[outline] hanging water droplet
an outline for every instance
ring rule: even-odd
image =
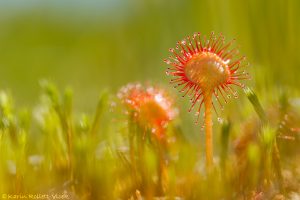
[[[181,44],[186,45],[186,41],[184,39],[183,41],[182,39]]]
[[[170,72],[168,71],[166,71],[166,75],[169,76],[170,74]]]
[[[205,126],[203,124],[201,127],[201,131],[203,131]]]
[[[229,98],[230,100],[231,96],[230,93],[229,95],[228,93],[227,98]]]
[[[175,49],[174,51],[174,48],[170,48],[169,51],[172,53],[174,53]]]

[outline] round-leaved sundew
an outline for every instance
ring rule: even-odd
[[[211,165],[212,167],[213,159],[212,134],[212,109],[214,109],[217,114],[217,110],[212,98],[214,97],[222,110],[223,106],[221,101],[227,103],[227,99],[232,96],[237,97],[237,92],[231,87],[234,86],[245,87],[239,80],[249,79],[249,74],[242,70],[248,64],[245,64],[245,56],[239,56],[238,49],[230,47],[235,40],[233,40],[227,43],[224,42],[224,37],[221,33],[217,36],[212,32],[209,37],[203,36],[202,38],[200,33],[195,33],[191,38],[190,36],[181,41],[177,42],[176,48],[169,49],[172,55],[163,61],[172,67],[167,69],[166,74],[173,77],[170,82],[183,93],[183,96],[189,96],[191,102],[190,111],[196,107],[196,112],[197,118],[196,123],[198,123],[201,109],[204,104],[205,109],[204,114],[204,119],[206,138],[206,163],[208,169]]]
[[[164,137],[165,128],[167,127],[168,123],[172,121],[177,115],[178,111],[176,107],[174,107],[173,99],[169,96],[167,94],[163,89],[156,87],[149,86],[145,87],[140,84],[128,84],[120,89],[118,96],[127,107],[127,112],[133,114],[133,119],[139,126],[145,130],[150,130],[152,134],[156,135],[158,139]]]

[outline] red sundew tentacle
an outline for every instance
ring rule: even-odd
[[[185,77],[180,77],[179,75],[179,78],[174,79],[170,80],[172,81],[172,83],[177,84],[179,86],[178,84],[183,85],[180,83],[186,83],[187,81],[183,78]],[[173,81],[171,80],[173,80],[175,81]]]
[[[179,92],[184,92],[188,87],[190,83],[189,82],[185,82],[182,84],[180,85],[184,87],[180,89]]]
[[[179,63],[172,62],[171,65],[182,70],[184,69],[184,66]]]
[[[169,59],[173,61],[172,63],[175,63],[179,65],[180,63],[178,59],[172,56],[169,56]]]
[[[182,71],[177,71],[175,72],[170,72],[171,75],[176,76],[183,76],[186,74]]]
[[[194,42],[196,46],[196,53],[200,52],[200,50],[196,36],[197,36],[197,33],[194,33],[193,38]]]
[[[234,41],[235,43],[235,39],[232,40],[225,45],[224,47],[219,50],[216,54],[222,57],[221,55],[222,55],[225,50],[226,52],[226,48],[227,49],[231,46]]]
[[[225,38],[223,35],[218,43],[217,43],[215,48],[214,53],[217,54],[217,52],[221,49],[225,42]]]
[[[231,80],[249,80],[251,78],[249,77],[231,77]]]
[[[176,88],[184,84],[186,82],[182,82],[180,83],[179,83],[173,86],[173,88]]]
[[[164,59],[164,62],[169,65],[172,63],[169,59]]]
[[[207,52],[208,46],[207,45],[208,43],[206,35],[204,35],[203,38],[203,52]]]
[[[175,63],[171,63],[169,64],[173,69],[177,69],[179,71],[183,71],[183,67],[182,66]]]
[[[208,41],[207,47],[209,48],[207,49],[211,49],[211,46],[214,41],[213,36],[214,38],[214,32],[211,32],[210,37]]]
[[[198,32],[198,36],[201,53],[203,51],[203,47],[201,37],[201,33]]]
[[[190,112],[198,101],[202,96],[203,98],[203,93],[201,93],[203,92],[199,93],[197,97],[193,100],[192,104],[189,109],[188,111]],[[204,101],[204,99],[201,100]]]
[[[190,56],[194,55],[194,51],[187,45],[184,46],[188,49],[189,53],[189,57]]]
[[[240,64],[239,62],[238,64],[235,64],[237,65],[230,67],[232,68],[229,68],[231,74],[235,74],[237,71],[238,70],[239,70],[241,65]]]
[[[239,52],[237,48],[234,48],[224,54],[223,56],[222,54],[222,58],[225,60],[231,59],[232,57],[238,54],[238,52]]]
[[[174,54],[174,55],[183,66],[186,62],[184,59],[185,58],[183,58],[179,55],[178,54],[172,47],[169,51]]]
[[[172,64],[168,64],[172,66],[172,69],[173,70],[179,71],[183,71],[183,67],[175,63],[170,63]],[[171,69],[171,68],[169,68],[167,69]]]
[[[187,38],[189,42],[189,46],[191,46],[193,54],[192,52],[192,55],[196,53],[196,51],[191,40],[190,36],[187,37]]]
[[[218,118],[219,118],[219,115],[217,111],[213,102],[212,101],[212,105],[215,112]]]
[[[176,57],[179,62],[181,61],[179,60],[184,61],[184,59],[179,55],[178,54],[175,50],[174,48],[170,48],[169,51],[170,52]],[[182,64],[184,64],[183,62]]]
[[[201,103],[200,101],[199,106],[196,113],[199,117],[201,110],[202,106],[204,103],[204,98],[202,98]]]
[[[238,69],[234,69],[236,70],[230,72],[231,74],[231,78],[235,78],[233,77],[238,78],[240,77],[241,78],[246,78],[250,76],[248,72],[247,74],[245,71],[240,72],[240,71],[237,72]]]
[[[231,78],[238,78],[236,79],[241,78],[250,78],[250,77],[249,73],[241,72],[243,73],[236,73],[232,74]]]
[[[223,98],[224,102],[227,103],[227,101],[222,91],[222,87],[220,86],[217,88]]]
[[[181,45],[183,45],[183,49],[184,47],[189,51],[186,51],[187,55],[187,57],[189,57],[194,54],[192,50],[191,50],[187,44],[186,40],[184,40],[186,39],[182,40]]]
[[[173,53],[174,55],[179,61],[182,65],[185,65],[188,59],[185,55],[187,55],[183,52],[185,52],[185,49],[181,50],[180,50],[178,45],[177,44],[176,49],[178,52],[175,51],[175,49]],[[179,42],[176,43],[179,44]],[[180,47],[182,48],[181,45]]]
[[[198,93],[197,97],[192,100],[192,105],[194,105],[199,101],[202,96],[203,98],[203,92],[199,92],[201,93]]]
[[[177,54],[177,58],[179,62],[183,65],[187,64],[186,63],[186,62],[183,58],[178,55]]]
[[[233,90],[230,86],[229,84],[225,84],[225,87],[228,88],[228,89],[232,95],[236,98],[238,97],[237,92],[238,91]]]
[[[213,90],[215,91],[213,92],[216,99],[219,104],[219,105],[221,108],[222,110],[223,108],[223,106],[221,102],[220,101],[218,93],[217,95],[217,90]]]
[[[177,83],[176,82],[182,81],[186,82],[184,77],[180,77],[178,78],[173,79],[169,80],[173,83]]]
[[[231,68],[237,64],[241,63],[241,62],[247,57],[243,56],[242,57],[238,59],[232,63],[229,64],[228,67]]]
[[[224,84],[222,84],[222,88],[227,95],[227,98],[231,98],[231,94],[232,94],[228,87],[227,88],[228,82]]]
[[[170,63],[168,64],[172,66],[166,69],[170,70],[183,71],[183,70],[182,66],[178,65],[175,63]]]
[[[232,76],[236,75],[237,74],[242,73],[239,71],[247,65],[241,64],[237,64],[237,65],[230,68],[229,70]],[[244,72],[245,72],[245,70],[241,71]],[[249,75],[248,72],[247,74]]]
[[[165,72],[167,76],[171,75],[172,70],[173,71],[177,71],[178,70],[174,67],[172,66],[168,68],[167,68],[166,72]]]
[[[193,84],[192,82],[188,89],[184,95],[181,96],[184,97],[190,93],[191,92],[193,92],[193,89],[195,86],[194,82]]]
[[[212,46],[212,51],[215,52],[216,48],[216,46],[220,40],[222,36],[222,35],[220,32],[218,39],[217,38]]]
[[[193,83],[193,84],[189,90],[183,97],[187,95],[189,96],[189,97],[195,93],[195,89],[197,86],[197,85]]]
[[[232,81],[229,83],[240,87],[243,88],[245,87],[245,85],[239,82]]]
[[[186,45],[181,44],[185,42],[184,40],[180,42],[179,40],[177,43],[181,48],[182,49],[181,54],[182,52],[184,56],[187,60],[188,58],[188,53],[184,47]]]
[[[194,88],[194,93],[193,97],[190,98],[191,102],[193,102],[193,101],[201,88],[199,88],[201,87],[197,85],[195,89]],[[196,84],[195,83],[195,85],[196,85]]]
[[[198,99],[202,96],[200,95],[204,95],[203,94],[202,90],[201,92],[199,88],[195,93],[193,97],[190,99],[192,103],[194,103],[198,100],[200,100]]]
[[[207,47],[208,43],[207,38],[205,34],[203,37],[203,52],[207,52],[208,46]]]
[[[173,87],[176,88],[185,84],[187,82],[181,82],[183,83],[178,83],[178,84]]]
[[[200,89],[197,84],[194,83],[194,86],[192,92],[188,95],[189,99],[192,99],[197,93],[198,95],[198,92]]]
[[[231,77],[229,82],[227,83],[231,83],[232,81],[239,80],[250,80],[250,77]]]
[[[180,88],[180,92],[185,92],[187,88],[189,91],[190,87],[190,85],[191,87],[193,83],[189,82],[187,82],[181,90]]]
[[[200,104],[196,113],[197,115],[197,119],[195,123],[197,124],[199,121],[200,114],[202,106],[204,102],[204,98],[203,98]]]

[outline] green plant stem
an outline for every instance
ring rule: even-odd
[[[212,134],[212,98],[212,94],[213,93],[209,92],[208,93],[204,95],[205,113],[205,124],[206,142],[206,166],[207,170],[211,168],[213,163],[213,153]]]
[[[272,147],[272,159],[279,185],[281,191],[284,191],[283,184],[283,179],[281,166],[280,159],[280,153],[277,144],[277,140],[275,135]],[[263,125],[267,125],[269,123],[265,112],[260,103],[258,98],[254,92],[254,91],[247,87],[244,90],[249,100],[253,106],[260,119],[261,120]]]

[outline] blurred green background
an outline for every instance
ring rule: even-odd
[[[259,92],[267,91],[271,93],[273,89],[286,88],[297,90],[299,86],[300,44],[300,28],[299,24],[300,14],[300,1],[296,0],[168,0],[111,0],[89,1],[32,1],[2,0],[0,5],[0,89],[8,89],[14,97],[18,106],[30,106],[35,104],[40,90],[39,81],[43,79],[48,79],[54,82],[61,88],[71,86],[75,92],[75,109],[90,112],[95,107],[100,91],[106,88],[116,91],[119,87],[129,82],[140,81],[150,81],[167,85],[168,79],[165,75],[166,66],[162,60],[169,55],[168,49],[175,46],[176,41],[180,40],[184,37],[198,31],[208,35],[212,30],[216,33],[222,32],[228,41],[235,38],[242,54],[247,56],[251,66],[248,70],[253,78],[249,83]]]
[[[294,122],[283,128],[299,130],[299,121],[286,120],[289,113],[280,107],[279,98],[298,104],[291,106],[292,111],[299,109],[300,25],[300,0],[102,0],[98,1],[78,0],[66,1],[53,0],[49,1],[33,0],[1,0],[0,5],[0,137],[3,152],[0,161],[0,192],[13,188],[12,191],[40,190],[40,186],[47,190],[55,185],[64,185],[67,179],[78,181],[76,194],[80,196],[97,194],[104,198],[106,193],[118,193],[117,189],[132,192],[129,184],[135,181],[119,159],[119,148],[127,149],[126,133],[132,133],[131,124],[126,127],[126,117],[118,106],[108,107],[106,100],[111,104],[115,98],[102,91],[107,90],[114,95],[120,87],[130,82],[150,82],[168,88],[168,92],[177,97],[176,102],[181,115],[175,122],[174,130],[170,131],[179,138],[174,148],[176,157],[176,148],[180,149],[178,159],[174,158],[174,168],[169,168],[171,187],[177,188],[187,194],[191,191],[199,191],[200,196],[214,189],[213,196],[216,191],[233,193],[235,187],[223,180],[223,186],[217,178],[213,185],[202,183],[201,175],[195,178],[195,170],[201,170],[204,166],[204,130],[199,134],[201,125],[193,125],[194,115],[186,112],[190,103],[187,98],[182,99],[180,94],[168,84],[170,78],[165,73],[167,66],[163,61],[169,54],[168,49],[175,46],[177,41],[197,31],[207,35],[213,31],[217,34],[223,33],[228,41],[236,37],[241,54],[246,56],[250,66],[247,70],[253,78],[245,84],[252,87],[266,111],[273,110],[272,128],[282,127],[283,122]],[[244,135],[260,132],[255,120],[256,113],[242,91],[238,88],[240,96],[238,100],[232,101],[226,107],[222,116],[227,123],[214,123],[214,138],[216,159],[224,158],[228,147],[228,155],[237,154],[234,150],[238,138],[242,144]],[[241,171],[241,175],[246,173],[245,184],[261,171],[260,162],[260,146],[250,139],[243,150],[249,154],[251,172]],[[39,158],[45,158],[44,167],[37,171],[29,165],[25,158],[36,154]],[[51,83],[55,83],[62,92],[65,87],[70,87],[74,92],[74,99],[69,89],[61,97]],[[233,167],[224,173],[235,178],[238,170]],[[50,84],[41,89],[40,81],[45,79],[50,80]],[[294,169],[289,160],[282,165],[288,169]],[[152,164],[152,157],[148,157],[146,165]],[[6,184],[13,176],[15,183]],[[40,173],[47,176],[42,181]],[[290,154],[286,153],[283,158],[289,158]],[[291,174],[292,179],[300,175]],[[99,95],[103,92],[102,98],[99,102]],[[10,94],[15,103],[11,103]],[[214,122],[218,121],[214,113]],[[224,136],[227,130],[227,142]],[[271,134],[276,131],[264,131]],[[300,163],[296,158],[293,163]],[[300,143],[292,143],[298,147]],[[12,172],[5,170],[14,168]],[[236,163],[230,158],[229,162]],[[8,95],[1,90],[8,91]],[[75,111],[73,115],[72,105]]]

